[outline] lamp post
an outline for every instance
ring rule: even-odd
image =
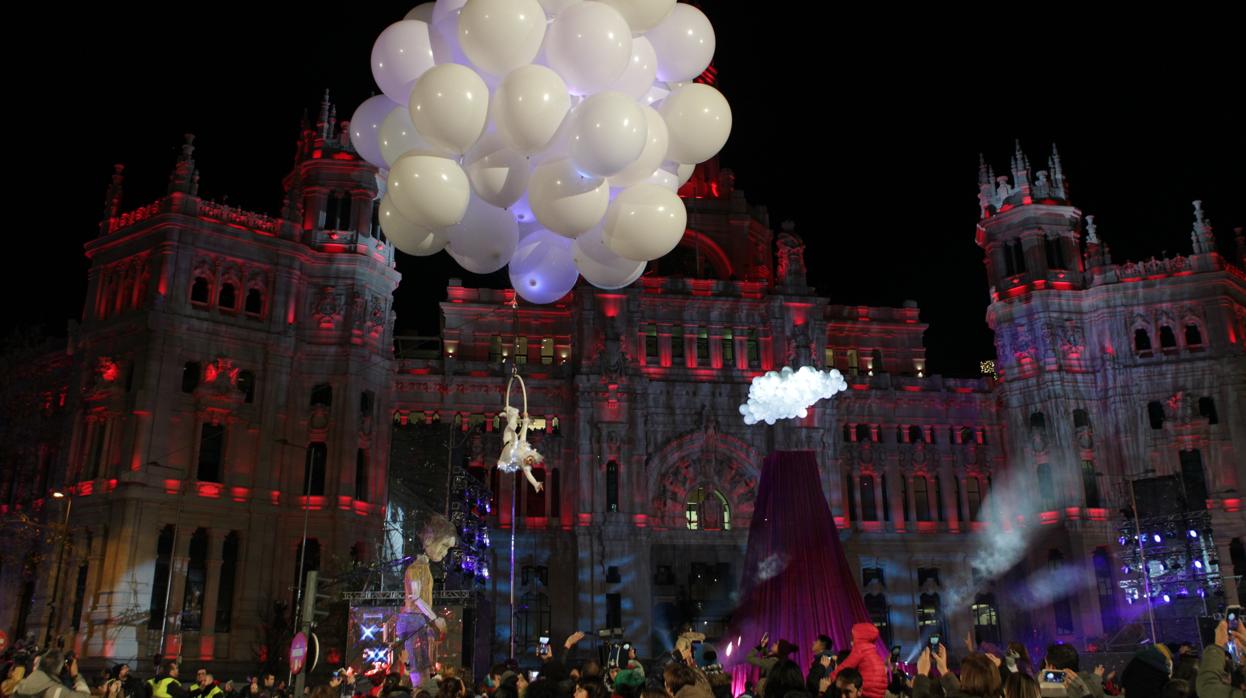
[[[59,608],[60,580],[62,575],[65,552],[68,542],[68,524],[72,506],[72,498],[61,491],[54,491],[50,495],[56,499],[63,499],[66,503],[65,514],[60,533],[61,538],[56,567],[51,598],[49,602],[50,610],[44,645],[51,646],[53,632],[59,622]]]

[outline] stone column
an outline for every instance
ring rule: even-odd
[[[215,624],[220,584],[220,573],[223,562],[222,555],[223,541],[229,531],[213,528],[208,531],[208,549],[206,561],[206,577],[200,633],[206,638],[215,632]]]
[[[165,646],[166,654],[180,654],[181,646],[181,613],[183,609],[189,560],[189,549],[194,530],[187,523],[177,522],[175,547],[171,556],[170,574],[172,579],[166,604],[168,614],[166,628],[166,636],[176,635],[180,637],[176,642],[166,641]]]
[[[851,523],[855,526],[859,521],[863,520],[863,515],[860,491],[860,470],[855,465],[852,469],[852,491],[851,495],[855,504],[855,510],[857,514],[857,521]]]
[[[961,523],[958,511],[955,488],[956,476],[950,459],[944,459],[936,476],[939,478],[940,485],[939,489],[942,496],[945,518],[946,529],[950,531],[961,531]]]

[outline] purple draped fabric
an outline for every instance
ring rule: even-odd
[[[870,621],[852,570],[848,563],[824,494],[813,451],[777,451],[766,457],[760,477],[742,574],[739,602],[726,635],[720,640],[719,656],[729,640],[734,645],[726,664],[735,667],[735,694],[742,690],[748,649],[757,646],[763,634],[768,631],[772,643],[782,638],[797,645],[800,651],[793,657],[806,672],[812,660],[811,645],[820,633],[832,637],[837,652],[851,645],[851,628],[854,623]]]

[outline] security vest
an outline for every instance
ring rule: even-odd
[[[200,693],[201,698],[218,698],[223,695],[224,692],[218,683],[213,683],[210,687],[206,687],[206,689]]]
[[[153,698],[173,698],[169,692],[169,685],[174,684],[180,686],[180,682],[176,679],[172,677],[163,677],[161,678],[148,680],[152,688],[152,694]]]

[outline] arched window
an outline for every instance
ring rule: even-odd
[[[1147,410],[1150,426],[1154,430],[1162,430],[1165,419],[1164,407],[1160,401],[1152,401],[1148,403]]]
[[[1198,401],[1198,407],[1200,416],[1207,418],[1210,425],[1218,424],[1218,416],[1213,397],[1201,397]]]
[[[155,567],[151,589],[148,627],[152,630],[158,630],[162,627],[166,605],[166,596],[170,571],[170,562],[173,549],[174,527],[167,524],[161,531],[157,543]]]
[[[305,466],[305,480],[302,492],[308,496],[324,496],[327,445],[322,442],[313,442],[308,445],[306,453]]]
[[[311,393],[310,404],[311,407],[322,406],[328,408],[332,406],[332,385],[322,383],[314,386]]]
[[[979,520],[979,516],[982,498],[981,488],[979,478],[972,476],[968,476],[965,481],[966,487],[966,496],[970,520],[975,521]]]
[[[1202,345],[1202,338],[1200,329],[1198,325],[1194,323],[1187,323],[1185,330],[1185,342],[1187,346],[1194,347]]]
[[[870,425],[866,424],[857,424],[855,428],[856,434],[856,440],[859,442],[871,441],[871,432]]]
[[[911,425],[908,430],[909,440],[910,443],[918,443],[923,441],[923,433],[921,427],[916,425]]]
[[[210,283],[206,277],[201,276],[197,276],[194,280],[191,291],[191,300],[192,304],[207,306],[210,302]]]
[[[1177,348],[1177,344],[1174,331],[1172,327],[1168,325],[1163,325],[1160,329],[1160,344],[1162,350],[1173,350]]]
[[[262,315],[263,309],[263,294],[261,290],[257,288],[250,288],[247,293],[245,301],[245,311],[248,315],[257,316]]]
[[[929,485],[925,476],[916,474],[913,478],[915,506],[917,521],[930,521]]]
[[[237,291],[235,285],[227,282],[222,285],[218,294],[218,306],[223,309],[228,310],[237,310]]]
[[[222,459],[224,450],[225,432],[225,425],[202,424],[196,479],[202,482],[221,483],[222,479],[223,464]]]
[[[878,519],[874,488],[874,480],[872,475],[864,475],[860,477],[860,489],[861,517],[863,521],[877,521]]]
[[[201,365],[197,362],[186,362],[184,366],[181,383],[181,389],[183,393],[193,393],[198,386],[201,374]]]
[[[1047,510],[1055,509],[1057,505],[1054,484],[1052,480],[1051,469],[1049,463],[1039,463],[1036,469],[1036,475],[1038,483],[1038,492],[1042,506]]]
[[[618,463],[613,459],[607,462],[606,471],[607,476],[606,483],[606,500],[607,512],[618,512]]]
[[[238,531],[231,531],[225,538],[222,549],[222,562],[219,575],[220,579],[219,584],[215,628],[216,632],[230,632],[232,623],[232,609],[234,593],[234,578],[237,573],[240,544],[240,539]]]
[[[1075,428],[1083,428],[1091,426],[1087,411],[1083,409],[1075,409],[1073,414],[1074,424]]]
[[[1137,328],[1134,332],[1134,347],[1136,352],[1141,353],[1151,352],[1152,348],[1152,343],[1148,331],[1144,328]]]
[[[730,507],[725,497],[718,490],[709,490],[700,486],[691,496],[686,504],[686,522],[689,530],[730,530],[731,526],[730,513]]]
[[[358,447],[357,451],[354,499],[360,501],[368,501],[368,481],[369,459],[368,449]]]
[[[206,529],[198,528],[192,535],[189,544],[189,555],[181,616],[181,628],[185,630],[197,630],[201,629],[204,598],[206,592],[208,535]]]

